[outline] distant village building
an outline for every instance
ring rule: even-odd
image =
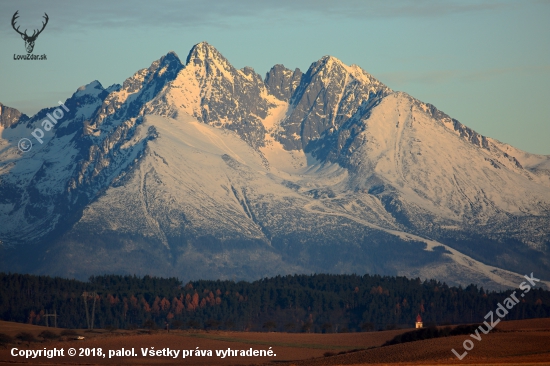
[[[421,317],[419,313],[416,318],[416,327],[414,328],[422,328],[423,326],[422,318]]]

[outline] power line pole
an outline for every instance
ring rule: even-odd
[[[93,299],[92,314],[91,324],[91,328],[92,330],[94,326],[95,308],[95,307],[97,295],[94,291],[93,295]]]
[[[46,325],[46,327],[49,327],[48,321],[48,317],[54,317],[54,327],[57,328],[57,316],[55,308],[53,314],[46,313],[44,316]]]
[[[90,325],[89,316],[87,305],[87,300],[88,292],[83,292],[82,296],[84,301],[85,311],[86,315],[87,325],[88,329],[90,329]]]
[[[85,307],[86,317],[88,329],[93,329],[94,324],[95,306],[97,296],[97,292],[85,292],[87,291],[83,292],[81,296],[83,297]],[[91,323],[90,320],[89,314],[88,310],[87,303],[88,298],[93,298],[92,314]]]

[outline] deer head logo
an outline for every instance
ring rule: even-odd
[[[34,46],[36,40],[39,34],[43,31],[47,24],[49,19],[48,15],[45,12],[45,22],[43,22],[42,29],[38,30],[36,28],[31,36],[27,35],[27,29],[23,33],[19,31],[19,25],[16,29],[16,20],[19,16],[18,15],[18,11],[12,16],[12,26],[15,31],[20,34],[22,38],[25,42],[25,46],[28,54],[32,53]]]

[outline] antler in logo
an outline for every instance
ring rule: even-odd
[[[25,46],[28,54],[32,53],[34,46],[36,40],[39,34],[43,31],[47,24],[49,19],[48,15],[45,12],[45,22],[43,22],[42,29],[38,30],[35,29],[31,36],[27,35],[27,29],[23,33],[19,31],[19,25],[16,29],[16,20],[19,16],[18,15],[18,11],[12,16],[12,26],[15,31],[22,37],[25,42]]]

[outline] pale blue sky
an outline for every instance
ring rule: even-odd
[[[0,102],[29,114],[68,98],[80,86],[97,79],[105,86],[120,82],[173,49],[184,61],[191,47],[202,40],[215,46],[237,68],[250,66],[263,76],[273,64],[281,63],[290,68],[298,67],[305,72],[311,63],[326,55],[333,55],[347,64],[357,64],[394,90],[404,91],[421,100],[430,103],[478,132],[533,153],[550,154],[550,101],[550,0],[495,1],[396,0],[390,1],[360,0],[284,0],[142,1],[122,2],[102,0],[91,2],[55,0],[51,1],[0,1]],[[34,54],[47,54],[48,61],[13,61],[13,54],[25,54],[24,43],[11,27],[11,16],[19,9],[21,29],[40,27],[44,11],[50,19],[46,29],[37,39]]]

